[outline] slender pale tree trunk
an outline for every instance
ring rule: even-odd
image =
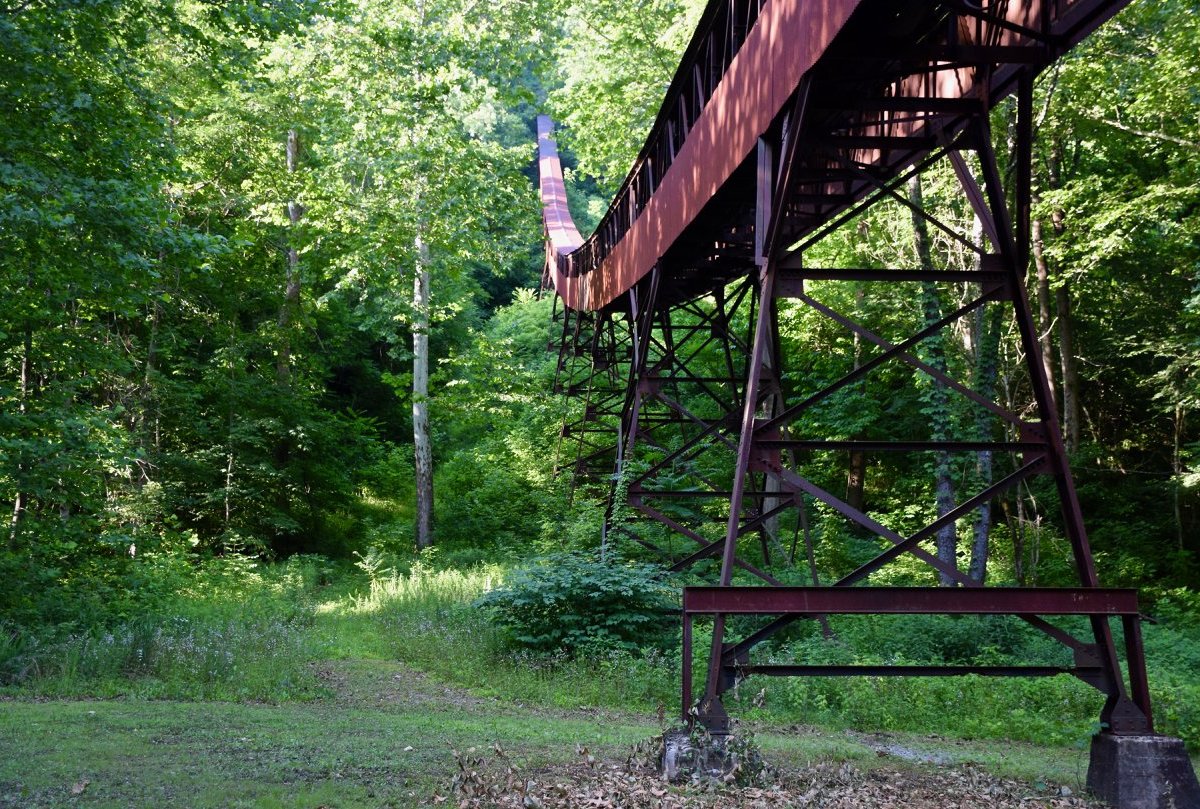
[[[233,493],[234,476],[236,460],[235,433],[236,414],[235,409],[235,365],[230,361],[227,373],[226,452],[225,466],[223,471],[224,479],[223,506],[223,530],[227,535],[232,529]],[[237,341],[236,324],[231,322],[229,326],[229,335],[228,352],[230,357],[235,356]]]
[[[225,485],[224,490],[223,508],[224,530],[229,531],[231,527],[232,513],[232,488],[234,480],[235,457],[231,445],[227,453],[225,472],[224,470],[224,481]]]
[[[1061,280],[1056,290],[1057,320],[1060,359],[1062,374],[1062,398],[1061,403],[1063,427],[1063,435],[1068,452],[1075,452],[1079,447],[1081,435],[1081,413],[1078,366],[1074,351],[1074,337],[1072,307],[1069,287],[1065,280]]]
[[[298,251],[293,237],[287,248],[287,270],[284,297],[279,313],[278,322],[281,334],[277,362],[277,378],[280,384],[288,384],[290,380],[290,340],[287,330],[299,305],[301,283],[300,279]],[[297,171],[300,145],[298,131],[290,128],[287,135],[286,150],[286,162],[288,175],[294,175]],[[292,230],[296,228],[302,217],[302,207],[297,200],[290,200],[287,204],[287,211]]]
[[[858,511],[863,511],[865,506],[865,496],[866,454],[861,451],[850,451],[849,456],[846,487],[846,503]],[[853,339],[853,367],[856,371],[861,365],[862,352],[861,337],[855,332]],[[861,304],[864,297],[864,290],[860,285],[855,294],[856,309],[861,310]],[[855,311],[856,315],[861,317],[861,311]]]
[[[1050,381],[1056,404],[1061,412],[1064,438],[1068,451],[1074,451],[1078,448],[1080,437],[1079,377],[1074,350],[1073,318],[1069,287],[1064,278],[1060,279],[1053,293],[1055,312],[1054,320],[1051,320],[1051,305],[1050,270],[1044,249],[1044,232],[1042,224],[1036,217],[1031,222],[1032,249],[1037,280],[1039,320],[1039,338],[1043,366]],[[1055,330],[1058,335],[1058,347],[1061,385],[1056,391],[1053,383],[1055,378],[1051,335]],[[1061,232],[1061,213],[1055,212],[1053,230]]]
[[[1064,441],[1069,452],[1077,451],[1080,442],[1082,409],[1080,401],[1078,365],[1074,350],[1075,341],[1070,286],[1066,276],[1060,276],[1055,286],[1054,297],[1061,380],[1061,395],[1056,402],[1060,410]],[[1052,143],[1046,165],[1048,187],[1054,190],[1061,187],[1060,169],[1062,161],[1061,144]],[[1044,275],[1048,280],[1049,272],[1043,249],[1041,225],[1037,222],[1037,231],[1033,234],[1035,253],[1039,282]],[[1054,236],[1060,237],[1065,229],[1065,212],[1060,207],[1051,212],[1051,223]],[[1044,360],[1048,369],[1052,367],[1052,359],[1043,344]],[[1045,307],[1049,308],[1049,289],[1044,290]],[[1050,341],[1047,327],[1045,341]],[[1044,292],[1039,288],[1039,298]]]
[[[1014,513],[1020,499],[1019,492],[1015,495],[1003,498],[999,501],[1001,512],[1010,536],[1012,551],[1014,577],[1018,586],[1025,586],[1025,560],[1024,525],[1020,523]]]
[[[1000,333],[1003,325],[1004,308],[999,305],[993,304],[977,311],[975,316],[976,336],[974,340],[975,358],[975,390],[989,401],[995,399],[999,360]],[[988,500],[977,509],[973,530],[969,574],[972,578],[981,583],[985,580],[992,518],[992,503]],[[977,472],[981,488],[991,486],[993,479],[993,454],[989,449],[977,454]],[[978,440],[989,441],[993,439],[995,417],[987,410],[981,407],[976,409],[976,428]],[[982,242],[982,224],[976,217],[973,230],[976,243]],[[980,270],[981,257],[977,257],[975,269]]]
[[[1027,560],[1027,551],[1028,523],[1026,518],[1025,499],[1019,485],[1015,493],[1016,516],[1015,525],[1010,527],[1013,537],[1014,559],[1014,572],[1018,585],[1025,586],[1036,583],[1036,560],[1030,555]],[[1029,570],[1033,570],[1033,578],[1031,582],[1029,574]]]
[[[23,416],[27,411],[27,403],[30,385],[32,342],[32,327],[26,326],[23,337],[19,377],[19,399],[18,412]],[[17,468],[18,476],[11,517],[8,541],[9,551],[16,550],[16,540],[21,521],[27,507],[27,495],[23,489],[25,465],[19,462]]]
[[[909,199],[913,206],[912,219],[914,243],[920,269],[930,271],[934,269],[926,221],[918,213],[923,204],[920,176],[915,174],[909,181]],[[935,455],[935,500],[937,516],[940,518],[956,508],[952,477],[953,471],[949,453],[938,451]],[[936,441],[947,441],[951,436],[948,391],[938,382],[933,380],[929,395],[932,439]],[[936,537],[937,555],[940,560],[949,565],[957,566],[957,543],[956,524],[950,523],[938,531]],[[921,282],[921,301],[925,326],[941,320],[942,314],[938,292],[935,282]],[[926,339],[929,366],[944,374],[947,368],[943,333],[939,332]],[[951,587],[955,581],[945,573],[939,572],[940,584]]]
[[[1056,404],[1061,401],[1061,396],[1055,383],[1056,377],[1053,360],[1053,348],[1051,338],[1054,326],[1050,306],[1051,294],[1049,280],[1049,269],[1044,252],[1044,241],[1042,224],[1038,218],[1034,217],[1030,221],[1031,233],[1031,242],[1036,278],[1036,294],[1038,306],[1038,329],[1041,360],[1046,377],[1050,384],[1051,395]]]
[[[428,246],[420,227],[415,241],[416,257],[414,272],[413,301],[414,322],[413,329],[413,367],[412,412],[416,501],[416,544],[419,550],[432,545],[433,499],[433,466],[428,411],[429,342],[430,320],[430,259]]]
[[[1173,429],[1173,438],[1172,469],[1175,481],[1173,488],[1173,509],[1176,527],[1178,549],[1182,552],[1184,548],[1183,516],[1181,502],[1182,477],[1184,466],[1181,454],[1185,423],[1185,410],[1182,402],[1177,402],[1174,410]]]
[[[427,223],[423,213],[425,182],[424,177],[419,182],[415,197],[416,213],[415,258],[412,307],[413,311],[413,350],[412,415],[416,509],[415,520],[415,541],[418,551],[433,545],[433,518],[434,506],[432,449],[429,425],[429,337],[431,325],[430,298],[430,251],[426,236]],[[415,0],[414,9],[420,25],[426,25],[426,0]],[[429,134],[419,126],[410,131],[415,147]],[[415,120],[422,121],[421,101],[417,101]]]
[[[159,334],[162,314],[161,291],[156,291],[151,307],[150,328],[141,391],[141,415],[139,429],[143,450],[144,458],[139,464],[140,474],[137,484],[139,487],[150,481],[151,470],[159,447],[158,436],[159,415],[154,385],[154,376],[156,369]]]

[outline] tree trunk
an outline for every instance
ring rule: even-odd
[[[232,507],[232,488],[234,477],[235,457],[231,448],[227,453],[224,483],[223,514],[225,532],[231,531]]]
[[[1182,402],[1177,402],[1174,409],[1172,467],[1174,479],[1173,492],[1173,509],[1175,521],[1177,538],[1177,547],[1180,552],[1184,552],[1184,534],[1181,502],[1182,478],[1184,466],[1181,454],[1185,423],[1185,410]]]
[[[861,451],[852,451],[849,455],[846,489],[846,503],[860,512],[865,508],[865,491],[866,457],[865,453]]]
[[[1028,560],[1026,567],[1026,582],[1028,586],[1035,587],[1038,583],[1038,569],[1040,561],[1041,518],[1038,512],[1037,504],[1028,486],[1028,482],[1024,482],[1018,489],[1018,503],[1019,507],[1018,518],[1022,527],[1023,545],[1027,548]],[[1020,490],[1023,486],[1025,490],[1025,495],[1021,497]]]
[[[159,447],[159,413],[155,394],[154,377],[156,369],[159,334],[162,314],[161,291],[156,291],[151,307],[150,330],[147,346],[146,360],[141,389],[141,422],[139,427],[144,457],[138,463],[140,472],[139,487],[150,481],[150,472]]]
[[[920,269],[931,272],[934,268],[926,222],[917,212],[923,208],[920,175],[914,175],[909,182],[909,199],[913,206],[912,217],[914,244]],[[946,441],[951,437],[950,415],[948,391],[941,383],[934,380],[928,396],[933,441]],[[951,460],[948,452],[938,452],[935,456],[935,500],[937,516],[940,518],[955,508]],[[957,567],[957,543],[956,524],[950,523],[936,533],[937,557],[944,563]],[[921,301],[924,324],[928,326],[941,319],[942,313],[936,283],[927,281],[921,283]],[[928,364],[943,375],[947,370],[943,332],[939,331],[925,340]],[[951,587],[955,581],[945,573],[939,572],[940,584]]]
[[[995,303],[977,311],[975,321],[977,333],[974,340],[975,356],[975,390],[989,401],[995,399],[999,359],[1000,338],[1005,311],[1003,307]],[[990,532],[992,520],[992,503],[988,500],[977,509],[973,532],[969,576],[982,584],[986,577]],[[993,482],[993,455],[990,449],[977,453],[977,474],[981,488],[987,488]],[[979,406],[976,410],[976,428],[978,441],[992,441],[995,418],[989,411]],[[982,225],[976,217],[974,229],[977,242],[981,240]],[[977,257],[976,270],[981,262]]]
[[[16,492],[10,522],[8,545],[9,551],[16,551],[16,540],[21,521],[27,507],[27,494],[23,491],[25,464],[18,462],[17,467]],[[32,348],[32,327],[26,326],[23,337],[19,384],[19,402],[18,412],[22,415],[26,414],[30,383],[30,368]]]
[[[222,553],[232,549],[226,542],[233,529],[232,520],[232,513],[235,507],[233,493],[234,474],[238,449],[235,428],[237,421],[236,398],[235,394],[237,367],[236,363],[227,363],[226,385],[225,442],[225,464],[222,473],[224,482],[223,497],[223,534],[221,542]],[[227,352],[230,357],[236,356],[237,340],[236,322],[230,321],[229,326]]]
[[[1081,431],[1081,414],[1078,367],[1074,351],[1073,318],[1069,287],[1063,279],[1056,290],[1057,318],[1060,360],[1062,371],[1062,398],[1061,403],[1064,441],[1068,452],[1075,452],[1079,447]]]
[[[1000,500],[1000,507],[1010,536],[1012,551],[1014,577],[1018,586],[1026,586],[1025,559],[1024,526],[1017,515],[1013,515],[1021,500],[1019,490],[1014,497],[1011,493]]]
[[[866,454],[861,451],[851,451],[849,455],[846,488],[846,503],[860,512],[864,510],[865,496]],[[856,371],[861,365],[862,346],[860,336],[855,332],[853,339],[853,366]],[[856,291],[856,303],[861,304],[864,295],[861,284]],[[856,312],[856,316],[861,316],[861,312]]]
[[[300,296],[300,284],[298,251],[293,240],[287,247],[287,270],[284,299],[279,312],[278,323],[280,331],[280,344],[277,359],[277,379],[282,386],[290,382],[290,339],[286,331],[293,318],[294,311],[298,308]],[[286,151],[287,171],[289,175],[295,174],[298,168],[299,138],[296,129],[290,129],[287,136]],[[296,200],[290,200],[287,204],[288,218],[294,230],[302,217],[302,208]]]
[[[414,323],[413,330],[413,367],[412,412],[416,501],[416,545],[419,550],[432,546],[433,496],[433,467],[428,412],[429,337],[430,325],[430,287],[429,248],[420,231],[415,239],[416,255],[413,296]]]
[[[1052,399],[1056,404],[1062,400],[1055,383],[1056,377],[1054,370],[1051,334],[1053,330],[1053,324],[1050,307],[1049,267],[1044,254],[1043,232],[1041,222],[1038,218],[1034,217],[1030,220],[1031,244],[1036,274],[1036,294],[1038,305],[1038,332],[1042,366],[1049,384]]]

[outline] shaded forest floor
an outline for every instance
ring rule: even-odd
[[[667,788],[631,750],[660,731],[655,717],[601,710],[567,710],[502,700],[448,685],[395,661],[357,660],[323,661],[312,666],[325,694],[310,702],[277,704],[151,700],[55,700],[7,699],[0,705],[0,806],[356,807],[449,805],[490,806],[979,806],[1089,806],[1078,797],[1086,766],[1086,751],[896,735],[883,736],[795,727],[784,730],[758,727],[761,748],[778,773],[756,788]]]

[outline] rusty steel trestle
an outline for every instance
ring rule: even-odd
[[[728,727],[722,696],[745,674],[808,676],[863,674],[1075,675],[1107,696],[1100,720],[1109,734],[1151,734],[1153,727],[1134,596],[1100,589],[1022,279],[1029,257],[1033,76],[1123,4],[1094,0],[925,4],[895,32],[877,24],[882,4],[867,0],[829,3],[830,35],[785,99],[772,97],[769,117],[733,108],[753,84],[738,65],[775,66],[765,31],[800,31],[814,7],[741,0],[712,1],[637,164],[593,237],[578,247],[578,235],[547,217],[549,244],[556,228],[568,236],[548,252],[548,277],[571,307],[563,313],[559,388],[580,401],[564,425],[561,449],[581,482],[590,480],[609,494],[604,543],[628,540],[663,557],[672,570],[691,569],[719,586],[684,592],[684,716],[720,733]],[[754,649],[798,620],[838,613],[1010,615],[1068,648],[1072,665],[835,667],[752,663]],[[925,546],[935,535],[1042,474],[1055,483],[1078,585],[1063,591],[989,587]],[[938,455],[999,458],[1001,473],[921,525],[900,531],[860,499],[837,496],[807,468],[810,456],[833,452],[858,457]],[[955,438],[898,432],[885,437],[810,435],[821,409],[864,393],[863,380],[900,368],[909,387],[932,386],[964,400],[988,429]],[[880,201],[900,205],[977,260],[972,268],[807,267],[804,256],[825,237]],[[925,349],[963,319],[999,309],[1015,323],[1037,414],[1031,417],[956,378]],[[898,337],[832,301],[831,289],[848,283],[866,300],[879,288],[951,285],[960,301]],[[781,307],[839,327],[864,349],[862,360],[830,380],[783,351],[779,324]],[[783,587],[781,579],[817,581],[809,506],[820,509],[822,526],[842,520],[848,535],[881,543],[825,587]],[[905,182],[947,159],[983,236],[969,236],[902,192]],[[1005,193],[988,116],[999,98],[1016,94],[1014,189]],[[916,561],[953,586],[896,590],[866,586],[901,560]],[[713,637],[702,695],[691,698],[692,623],[696,615],[712,615]],[[703,205],[678,205],[680,176],[720,180]],[[1128,663],[1128,684],[1117,656],[1110,619],[1121,619]],[[697,141],[747,156],[738,164],[691,148]],[[780,558],[794,564],[799,533],[804,532],[806,571],[784,570]],[[1087,617],[1087,633],[1058,621],[1066,615]],[[760,128],[725,135],[721,120]],[[781,525],[795,525],[791,553],[783,546]],[[550,126],[540,124],[545,164]],[[665,247],[646,235],[669,233]],[[725,87],[727,71],[740,77]]]
[[[713,636],[704,694],[694,706],[690,697],[691,617],[685,613],[685,709],[715,732],[727,729],[727,717],[719,698],[742,675],[749,673],[803,675],[863,673],[916,674],[984,673],[1033,675],[1069,671],[1107,695],[1100,721],[1114,733],[1150,733],[1152,722],[1135,606],[1122,611],[1130,670],[1129,688],[1122,676],[1107,615],[1088,610],[1089,597],[1098,584],[1046,377],[1038,357],[1038,345],[1020,273],[1028,254],[1028,227],[1010,224],[1006,199],[992,148],[987,116],[981,112],[944,151],[953,153],[958,177],[995,244],[981,265],[978,294],[953,311],[904,340],[892,344],[817,301],[805,288],[806,274],[796,252],[777,251],[770,238],[760,241],[759,315],[752,346],[719,585],[704,611],[713,615]],[[1069,646],[1076,655],[1075,667],[1008,667],[985,671],[979,667],[920,666],[909,669],[750,665],[749,650],[797,619],[827,612],[882,612],[861,605],[880,603],[873,588],[849,588],[839,609],[795,605],[786,609],[789,590],[776,590],[768,613],[777,616],[739,642],[727,642],[725,615],[740,596],[732,581],[742,527],[757,522],[741,508],[747,481],[760,477],[776,481],[780,490],[794,496],[807,495],[893,545],[836,583],[845,588],[860,583],[903,555],[917,556],[959,586],[954,588],[906,592],[903,612],[1015,614]],[[983,609],[968,609],[981,585],[920,545],[921,541],[1033,475],[1052,474],[1064,509],[1065,526],[1082,588],[1072,592],[1080,606],[1074,613],[1090,617],[1092,642],[1076,639],[1043,617],[1037,591],[1004,590]],[[782,452],[833,448],[851,451],[968,451],[1011,452],[1026,459],[1010,474],[906,538],[796,472],[794,463],[785,465]],[[813,407],[863,379],[886,362],[905,362],[931,377],[934,383],[967,394],[1015,428],[1021,438],[1015,442],[976,441],[908,442],[804,441],[787,438],[785,431]],[[1019,328],[1040,418],[1030,423],[981,397],[912,355],[921,343],[975,309],[987,305],[1009,305]],[[874,358],[790,406],[781,394],[775,300],[781,295],[797,300],[865,336],[882,349]],[[759,227],[771,234],[784,208],[772,199],[779,177],[795,176],[795,166],[775,166],[769,141],[760,142],[759,199]],[[810,274],[828,281],[942,281],[937,271],[921,270],[864,272],[827,270]],[[1020,81],[1017,128],[1018,177],[1027,170],[1032,133],[1029,114],[1030,80]],[[980,189],[958,152],[967,145],[976,153],[984,179]],[[1020,215],[1028,216],[1029,186],[1027,179],[1017,183],[1015,206]],[[786,277],[789,283],[776,287],[779,277]]]

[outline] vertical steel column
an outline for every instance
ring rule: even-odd
[[[1021,74],[1017,96],[1018,102],[1015,204],[1017,216],[1015,227],[1009,214],[986,115],[978,117],[975,130],[976,146],[984,176],[984,184],[999,240],[998,246],[1012,294],[1013,306],[1042,428],[1046,439],[1050,466],[1060,498],[1066,532],[1071,545],[1081,585],[1098,588],[1099,583],[1050,388],[1023,278],[1029,255],[1029,225],[1032,173],[1032,75],[1027,71]],[[1096,653],[1107,681],[1107,699],[1100,720],[1112,731],[1152,733],[1148,698],[1131,701],[1127,695],[1109,621],[1103,617],[1093,615],[1090,619],[1096,643]]]
[[[723,551],[719,584],[726,587],[731,584],[745,492],[762,376],[767,350],[773,343],[771,318],[774,311],[774,264],[767,252],[766,237],[772,205],[772,194],[774,183],[774,150],[765,139],[759,138],[758,149],[755,248],[755,262],[758,269],[757,316],[743,397],[743,406],[737,455],[733,474],[729,514]],[[723,732],[728,729],[727,716],[719,703],[720,683],[725,621],[723,614],[717,612],[714,616],[713,636],[708,668],[704,701],[698,713],[710,731]]]

